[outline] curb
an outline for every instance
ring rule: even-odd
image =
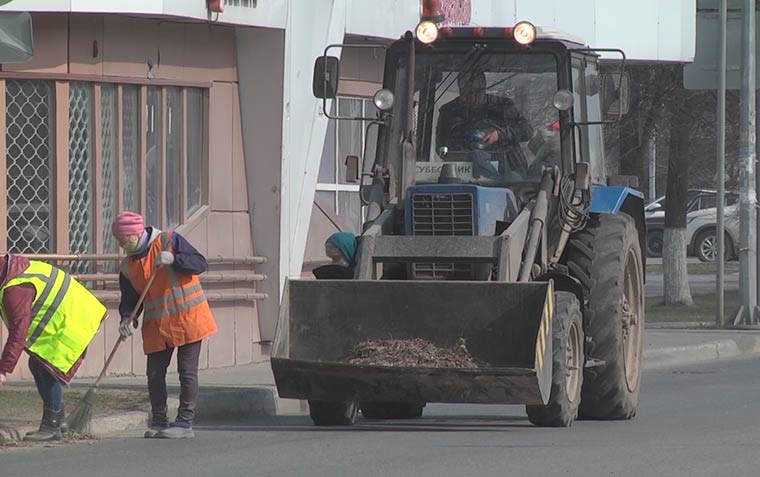
[[[643,362],[644,370],[654,370],[677,366],[681,366],[725,359],[734,359],[742,355],[737,344],[734,340],[727,339],[704,343],[697,345],[690,345],[648,350],[644,351]]]
[[[646,350],[643,356],[643,366],[645,370],[657,370],[665,368],[744,358],[760,355],[760,335],[752,336],[740,335],[735,338],[730,338],[711,341],[693,345],[677,346]]]
[[[89,434],[95,437],[100,437],[119,432],[141,429],[145,429],[147,427],[149,420],[148,414],[142,411],[132,411],[124,413],[108,416],[93,418],[91,422],[91,430]],[[26,433],[36,430],[39,426],[33,425],[3,429],[2,433],[9,441],[20,441]]]
[[[245,421],[260,417],[271,416],[298,415],[303,414],[308,409],[305,401],[281,398],[277,395],[276,386],[265,386],[246,388],[212,387],[203,387],[199,394],[196,409],[198,417],[196,421],[200,424],[217,422],[221,420],[230,420]]]

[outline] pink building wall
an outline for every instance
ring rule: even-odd
[[[3,66],[0,78],[14,77],[68,81],[86,81],[137,82],[145,85],[152,84],[207,87],[208,168],[205,172],[204,206],[177,229],[208,257],[241,257],[253,255],[254,247],[251,232],[237,77],[234,28],[136,18],[114,15],[34,14],[35,56],[29,63]],[[247,301],[212,301],[212,308],[220,332],[204,342],[201,367],[222,367],[267,360],[268,347],[259,337],[258,303]],[[111,316],[91,345],[79,376],[93,376],[98,374],[108,353],[118,337],[118,302],[107,300]],[[119,352],[111,367],[113,374],[144,374],[146,358],[142,352],[141,339],[137,336]],[[209,292],[256,292],[255,283],[204,284]],[[209,272],[229,274],[258,272],[253,265],[212,265]],[[68,149],[66,127],[56,127],[56,145]],[[25,359],[19,364],[12,378],[30,379]],[[148,58],[154,63],[154,80],[146,80]],[[8,337],[5,328],[0,326],[0,343]],[[59,204],[57,212],[65,215],[67,204]]]

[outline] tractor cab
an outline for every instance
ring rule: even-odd
[[[373,96],[378,115],[367,128],[377,128],[378,140],[375,157],[365,157],[349,170],[366,172],[363,181],[365,202],[370,195],[368,190],[379,185],[371,178],[382,179],[386,200],[399,197],[402,209],[411,198],[409,190],[419,191],[430,185],[461,184],[508,189],[515,198],[528,197],[536,193],[544,169],[557,167],[561,176],[575,174],[577,163],[585,163],[591,184],[606,185],[602,124],[616,120],[628,107],[628,78],[621,72],[600,73],[599,66],[600,53],[616,53],[624,59],[622,50],[590,49],[579,39],[553,30],[538,28],[525,21],[509,28],[442,27],[428,21],[420,23],[415,35],[409,33],[388,47],[383,88]],[[327,93],[337,91],[337,58],[325,56],[316,61],[315,88]],[[519,211],[521,203],[513,205]]]

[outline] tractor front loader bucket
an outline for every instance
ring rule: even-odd
[[[287,398],[333,401],[545,404],[549,399],[552,371],[552,342],[553,282],[510,283],[488,282],[351,280],[292,280],[286,282],[271,362],[279,396]],[[399,366],[389,363],[350,364],[352,353],[356,346],[369,340],[425,340],[439,349],[465,349],[475,363],[471,368]]]

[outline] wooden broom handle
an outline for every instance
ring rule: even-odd
[[[131,326],[146,296],[148,291],[154,280],[157,274],[159,267],[155,267],[144,288],[128,320]],[[97,387],[99,383],[106,373],[109,366],[122,342],[123,342],[127,339],[120,335],[108,357],[101,372],[95,382],[94,387]]]

